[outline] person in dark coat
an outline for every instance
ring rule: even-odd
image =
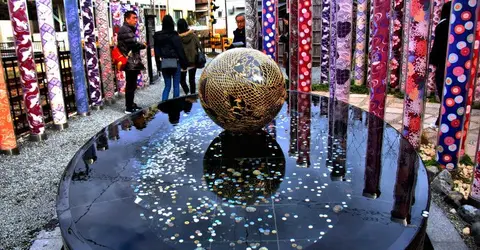
[[[161,71],[164,78],[165,86],[162,96],[162,101],[167,100],[169,96],[173,80],[173,93],[174,97],[178,97],[180,94],[179,84],[180,86],[181,69],[186,70],[188,66],[188,63],[181,40],[178,34],[175,30],[175,23],[170,15],[166,15],[162,21],[162,30],[154,34],[154,39],[155,57],[159,71]],[[166,65],[159,61],[164,59],[177,59],[177,68],[166,68]]]
[[[196,59],[199,49],[203,54],[203,49],[197,36],[193,29],[189,29],[188,24],[185,19],[179,19],[177,25],[177,30],[182,41],[185,54],[187,58],[188,64],[188,72],[190,89],[186,83],[187,71],[182,71],[180,83],[183,89],[186,94],[191,94],[196,92],[196,85],[195,81],[196,71]]]
[[[449,30],[450,22],[451,2],[448,2],[443,5],[441,13],[441,19],[435,29],[435,37],[433,46],[430,55],[429,64],[436,66],[435,77],[436,88],[437,95],[441,102],[443,97],[443,93],[445,76],[445,68],[448,46],[448,42]],[[441,117],[441,113],[440,111],[435,125],[438,126],[440,122]]]
[[[141,109],[134,101],[134,96],[137,85],[137,78],[140,73],[140,71],[145,69],[145,66],[141,63],[140,50],[146,49],[146,45],[138,42],[135,37],[135,34],[138,18],[135,12],[131,11],[127,11],[124,15],[124,24],[119,30],[117,38],[117,46],[121,53],[128,56],[127,64],[124,69],[126,75],[125,98],[125,107],[126,105],[125,113],[128,114],[135,112]]]

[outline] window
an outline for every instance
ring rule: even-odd
[[[179,19],[183,18],[183,14],[182,10],[174,10],[174,21],[177,22],[178,22]]]
[[[217,12],[218,14],[218,18],[222,18],[223,13],[222,12],[221,10]]]

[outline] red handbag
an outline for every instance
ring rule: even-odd
[[[128,59],[128,57],[122,54],[118,47],[114,47],[111,54],[112,54],[112,60],[114,64],[117,68],[118,70],[123,71],[127,63]]]

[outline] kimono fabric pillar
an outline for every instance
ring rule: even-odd
[[[402,35],[403,31],[404,11],[404,0],[393,0],[393,13],[391,29],[392,29],[391,53],[390,70],[390,86],[393,90],[399,86],[400,78],[400,64],[402,56],[401,51],[402,53]]]
[[[263,44],[262,48],[264,53],[272,59],[278,62],[277,53],[277,7],[276,0],[262,0],[262,28]]]
[[[93,16],[92,0],[81,0],[82,8],[82,14],[83,28],[85,43],[85,55],[87,70],[87,74],[89,85],[90,97],[92,104],[92,108],[99,110],[103,105],[103,100],[101,88],[100,76],[98,60],[97,51],[96,41],[94,31],[95,28]]]
[[[15,47],[20,74],[23,93],[23,97],[24,107],[26,108],[27,118],[30,130],[30,139],[34,141],[40,141],[46,139],[44,119],[43,116],[43,112],[40,101],[39,88],[37,80],[36,65],[34,58],[27,8],[26,0],[9,0],[8,3],[9,11],[15,42]]]
[[[294,0],[290,0],[289,4],[290,4],[289,28],[289,46],[290,50],[289,55],[290,63],[289,84],[290,90],[296,91],[298,86],[298,75],[299,67],[298,63],[299,57],[298,51],[299,52],[298,44],[299,38],[299,29],[298,18],[299,16],[298,1]]]
[[[309,0],[298,0],[298,27],[299,31],[298,46],[298,83],[297,90],[304,92],[311,92],[312,55],[311,53],[312,49],[312,21],[313,23],[311,1]]]
[[[466,2],[456,0],[452,2],[452,11],[450,21],[450,33],[447,54],[447,59],[445,84],[441,110],[442,114],[439,131],[437,149],[437,161],[443,167],[452,170],[456,168],[459,161],[459,155],[461,142],[463,131],[463,121],[466,110],[467,87],[471,71],[471,53],[475,37],[475,26],[477,2],[476,0]]]
[[[478,67],[480,40],[480,20],[477,18],[480,17],[480,8],[477,8],[476,13],[477,19],[475,36],[475,40],[473,48],[473,52],[470,75],[467,86],[467,98],[466,103],[465,116],[463,122],[463,131],[461,143],[460,153],[460,157],[463,157],[465,153],[465,145],[469,128],[471,116],[471,110],[473,101],[475,85],[476,77],[478,71]]]
[[[145,17],[144,8],[139,8],[139,22],[138,27],[140,34],[139,40],[142,44],[147,42],[146,36],[145,23]],[[146,69],[142,71],[142,81],[144,85],[149,85],[150,81],[149,74]],[[147,49],[145,49],[140,51],[142,63],[147,68],[148,64],[147,53]]]
[[[330,40],[330,0],[322,0],[322,22],[321,53],[322,51],[321,58],[321,75],[320,84],[329,84],[329,62]],[[364,0],[366,4],[366,2],[368,1]]]
[[[85,116],[90,114],[89,109],[87,92],[86,85],[84,68],[83,63],[83,51],[81,43],[81,38],[80,25],[78,11],[79,9],[76,0],[65,0],[64,2],[66,13],[65,13],[67,25],[68,32],[69,48],[70,49],[72,68],[71,66],[75,92],[75,96],[77,111],[78,115]]]
[[[475,160],[474,177],[472,184],[471,192],[470,197],[477,201],[478,202],[480,202],[480,137],[479,135],[477,142],[477,148],[475,156]]]
[[[352,58],[352,22],[353,8],[351,0],[336,0],[337,8],[336,17],[337,53],[335,75],[336,84],[335,89],[335,98],[348,103],[351,80],[350,82]]]
[[[400,78],[400,85],[399,87],[401,92],[404,93],[405,85],[407,78],[408,57],[409,33],[409,27],[410,21],[409,23],[410,18],[408,15],[404,15],[403,25],[403,29],[404,31],[402,35],[402,48],[400,68],[401,69]],[[405,1],[404,5],[405,5],[404,9],[405,9],[404,13],[410,13],[411,7],[411,1],[413,0],[403,0]]]
[[[17,144],[13,123],[11,112],[11,107],[10,107],[8,91],[5,79],[4,72],[3,64],[0,63],[0,153],[11,155],[19,155],[19,150]],[[0,56],[0,62],[1,60],[1,54]]]
[[[246,14],[245,17],[246,47],[249,48],[258,49],[258,28],[257,24],[258,20],[258,14],[257,10],[258,4],[257,0],[246,0],[245,3]]]
[[[52,4],[51,0],[36,0],[37,13],[42,43],[44,58],[46,69],[46,76],[48,84],[48,97],[51,108],[54,127],[59,130],[62,130],[68,127],[67,119],[66,115],[65,108],[59,63],[55,28],[53,19]]]
[[[137,41],[140,41],[140,26],[141,18],[139,14],[139,9],[136,2],[136,5],[132,5],[130,6],[131,10],[135,12],[138,18],[138,20],[136,28],[135,37]],[[141,71],[139,75],[137,77],[137,86],[141,88],[145,87],[144,86],[143,77],[143,71]]]
[[[339,0],[331,0],[330,3],[330,41],[329,62],[330,66],[329,71],[329,96],[332,100],[335,98],[336,76],[336,63],[337,45],[336,40],[337,42],[337,29],[336,22],[337,24],[336,17],[337,7],[336,2]],[[333,112],[333,101],[329,102],[329,113]]]
[[[419,0],[417,6],[412,6],[408,15],[410,18],[409,43],[409,49],[407,75],[407,79],[405,91],[404,107],[403,126],[403,135],[416,149],[420,147],[420,142],[423,120],[425,95],[426,91],[428,75],[427,55],[429,50],[429,28],[431,0]]]
[[[122,7],[119,1],[111,1],[110,6],[112,17],[113,39],[114,46],[115,45],[117,45],[117,40],[118,32],[120,28],[123,24],[123,20]],[[124,94],[125,92],[125,73],[122,71],[118,71],[118,69],[116,74],[117,80],[117,91],[120,93]]]
[[[366,58],[367,36],[366,38],[367,15],[369,15],[368,6],[368,0],[358,0],[357,6],[356,27],[356,36],[354,56],[354,84],[358,86],[364,85],[365,81],[366,63]]]
[[[390,45],[389,24],[390,2],[382,0],[375,0],[372,2],[373,16],[370,24],[372,35],[372,47],[370,53],[371,62],[370,69],[371,76],[370,77],[370,97],[369,112],[382,119],[384,118],[385,106],[388,82],[388,75],[387,73],[389,61],[389,43]]]
[[[99,50],[99,55],[101,74],[101,80],[103,84],[104,102],[107,104],[111,104],[115,103],[114,95],[115,93],[114,70],[112,68],[112,62],[110,46],[110,39],[108,9],[108,4],[107,0],[96,0],[95,17],[97,27]]]

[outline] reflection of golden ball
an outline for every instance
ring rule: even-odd
[[[233,49],[221,54],[211,61],[204,69],[200,79],[200,83],[199,96],[203,107],[211,119],[217,124],[227,130],[235,132],[250,132],[260,129],[272,120],[279,112],[286,98],[285,82],[282,72],[276,63],[263,53],[257,50],[241,48],[242,49]]]

